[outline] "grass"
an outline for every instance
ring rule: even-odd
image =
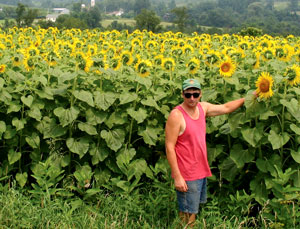
[[[96,228],[123,228],[127,229],[142,228],[146,229],[151,228],[184,228],[179,226],[180,222],[178,216],[175,191],[166,184],[157,184],[137,190],[130,194],[117,194],[103,190],[92,197],[87,199],[76,196],[66,198],[57,196],[50,196],[31,193],[24,189],[20,190],[15,188],[0,187],[0,228]],[[212,196],[207,204],[203,205],[200,212],[197,217],[195,228],[215,229],[220,228],[271,228],[275,228],[283,224],[266,219],[260,213],[257,218],[248,215],[244,215],[239,211],[238,216],[230,208],[235,203],[229,203],[226,211],[220,208],[216,198]]]
[[[125,24],[129,26],[135,26],[135,21],[134,19],[118,18],[116,19],[105,19],[101,21],[102,26],[105,28],[106,28],[114,21],[116,21],[121,24]],[[166,22],[161,22],[160,25],[162,25],[164,27],[172,25],[172,23]]]

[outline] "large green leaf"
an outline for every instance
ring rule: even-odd
[[[109,117],[105,122],[105,123],[110,129],[114,126],[125,124],[127,121],[127,114],[126,112],[122,113],[119,111],[114,111],[116,112],[111,113]]]
[[[10,149],[8,153],[8,158],[9,164],[13,164],[18,161],[20,160],[22,154],[19,152],[14,151],[16,150]]]
[[[10,139],[14,138],[14,137],[16,134],[16,129],[13,129],[11,125],[7,125],[6,128],[4,135],[4,139]]]
[[[154,99],[153,97],[149,96],[147,98],[141,101],[141,102],[143,105],[153,107],[157,109],[157,110],[161,110],[160,109],[158,105]]]
[[[33,118],[37,120],[37,121],[41,121],[42,117],[41,111],[39,107],[37,106],[39,105],[35,105],[35,104],[31,106],[30,110],[27,111],[28,116]]]
[[[16,72],[11,69],[8,69],[7,72],[7,74],[11,80],[15,81],[17,83],[21,83],[25,81],[26,79],[24,75],[19,72]]]
[[[90,135],[97,135],[97,131],[95,127],[94,126],[87,123],[80,122],[78,125],[78,127],[80,130],[85,132],[89,134]]]
[[[100,186],[101,186],[107,183],[109,180],[111,176],[111,172],[107,169],[101,170],[100,171],[97,167],[94,171],[94,177],[96,181],[96,183]]]
[[[34,149],[39,148],[40,144],[40,140],[39,135],[35,132],[34,132],[30,135],[32,136],[27,136],[25,139],[28,144]]]
[[[88,91],[80,90],[81,91],[75,90],[73,94],[76,98],[84,102],[85,102],[92,107],[94,107],[94,102],[92,93]]]
[[[59,107],[54,110],[54,114],[58,117],[62,126],[64,127],[70,124],[75,120],[76,120],[80,112],[80,110],[76,107],[72,106],[71,108],[65,109],[63,107]]]
[[[292,124],[290,126],[291,130],[292,130],[298,135],[300,135],[300,127],[296,126],[298,125]]]
[[[250,184],[250,188],[255,196],[256,201],[257,201],[262,204],[264,203],[264,201],[268,199],[267,192],[264,180],[262,176],[257,176],[255,179],[251,180]]]
[[[237,175],[239,171],[237,167],[235,162],[229,157],[223,161],[219,166],[219,168],[221,171],[222,177],[229,181],[233,181],[236,176]]]
[[[106,120],[107,116],[107,112],[105,112],[97,110],[92,109],[88,109],[87,111],[86,109],[86,119],[88,124],[95,125],[103,123]]]
[[[68,138],[66,142],[67,146],[71,152],[78,154],[80,157],[81,158],[85,155],[89,148],[89,140],[86,138],[80,138],[76,139],[72,138]]]
[[[300,123],[300,109],[299,102],[294,98],[293,97],[290,101],[284,100],[286,99],[282,99],[281,98],[280,103],[286,107],[287,107],[288,111],[293,115],[296,120]]]
[[[18,104],[20,103],[16,101],[10,101],[9,103],[8,101],[8,106],[9,106],[6,113],[8,114],[12,112],[19,112],[21,110],[22,106],[23,105]]]
[[[300,164],[300,148],[299,146],[298,151],[292,150],[291,149],[291,154],[293,158],[296,162]]]
[[[211,164],[217,157],[219,155],[223,152],[223,145],[220,144],[214,145],[207,144],[207,155],[209,163]]]
[[[89,153],[92,157],[92,164],[94,165],[98,164],[98,163],[103,161],[107,158],[109,154],[109,150],[108,150],[105,148],[100,146],[96,147],[98,146],[94,143],[92,144],[91,144],[90,148]]]
[[[23,173],[17,173],[16,175],[16,179],[19,184],[22,188],[24,187],[27,181],[28,174],[25,172]]]
[[[146,129],[142,129],[138,131],[138,135],[142,136],[145,143],[151,145],[155,145],[158,138],[158,134],[160,133],[160,128],[150,127],[152,126],[147,126]]]
[[[293,181],[295,187],[296,187],[300,188],[300,170],[298,167],[297,172],[294,173],[291,177]]]
[[[0,140],[2,138],[2,134],[5,133],[6,129],[6,123],[4,121],[0,121]]]
[[[265,173],[267,173],[268,170],[267,165],[267,161],[264,160],[260,158],[259,157],[256,161],[256,165],[259,170]]]
[[[122,129],[115,129],[113,130],[102,130],[101,132],[101,136],[106,142],[108,147],[113,150],[116,151],[121,148],[124,142],[125,138],[125,131]]]
[[[148,167],[146,161],[143,159],[139,159],[132,161],[128,167],[128,175],[127,179],[130,180],[131,180],[132,177],[135,176],[135,178],[139,180],[141,177],[146,171]]]
[[[59,137],[63,135],[67,132],[67,129],[62,127],[56,123],[56,120],[52,118],[45,116],[42,121],[37,124],[36,128],[44,135],[43,139],[50,138],[55,138]]]
[[[243,137],[251,146],[256,147],[260,140],[263,136],[263,127],[261,124],[260,126],[253,128],[251,128],[247,126],[242,128],[241,132]]]
[[[91,167],[88,165],[84,165],[79,167],[78,167],[74,173],[74,176],[81,186],[90,185],[89,183],[90,183],[93,173]]]
[[[12,121],[12,125],[15,126],[17,131],[22,130],[20,129],[24,129],[24,125],[27,123],[26,119],[22,119],[20,120],[16,117],[14,117]]]
[[[278,134],[273,130],[271,130],[269,135],[268,136],[268,140],[271,142],[273,150],[274,149],[278,149],[283,146],[289,141],[290,137],[288,134],[289,133],[284,132],[283,134]]]
[[[26,106],[31,107],[33,101],[33,97],[30,95],[29,94],[26,98],[26,96],[22,96],[21,99],[21,100]]]
[[[234,161],[237,166],[237,168],[242,168],[246,162],[247,163],[248,163],[252,161],[255,157],[255,155],[251,152],[249,148],[244,150],[241,144],[235,144],[230,151],[230,156],[233,161]]]
[[[103,92],[95,91],[94,93],[94,97],[95,105],[96,107],[105,111],[106,110],[115,102],[116,98],[117,98],[115,93],[111,92]]]
[[[147,117],[147,110],[142,108],[139,108],[138,111],[136,111],[132,108],[128,108],[127,111],[128,114],[138,122],[136,123],[142,123]]]
[[[128,148],[123,148],[119,153],[116,159],[118,167],[122,170],[122,172],[126,174],[127,176],[127,168],[130,163],[130,162],[136,154],[136,152],[134,148],[126,149]]]
[[[125,92],[121,94],[119,98],[121,106],[122,104],[126,104],[134,101],[137,100],[138,97],[136,93]]]

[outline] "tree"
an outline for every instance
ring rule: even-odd
[[[296,13],[298,9],[298,0],[290,0],[289,7],[290,10],[296,14]]]
[[[19,27],[23,26],[23,20],[22,22],[25,12],[25,5],[24,5],[20,3],[18,3],[18,5],[16,9],[16,15],[17,13],[16,20],[17,26]]]
[[[16,22],[18,27],[24,27],[22,26],[29,27],[32,25],[32,24],[34,20],[37,16],[38,14],[38,10],[36,9],[29,9],[24,5],[20,3],[18,3],[18,5],[16,9]]]
[[[171,11],[174,15],[175,13],[175,18],[173,22],[176,24],[177,24],[178,27],[181,32],[185,32],[184,31],[187,21],[188,17],[187,8],[185,7],[177,7],[175,8]]]
[[[176,6],[175,0],[171,0],[171,1],[168,5],[169,10],[171,10],[177,7]]]
[[[134,11],[136,14],[136,15],[141,13],[142,9],[148,9],[152,6],[151,5],[149,0],[136,0],[134,6]]]
[[[142,30],[145,29],[149,31],[156,32],[160,29],[159,25],[161,21],[159,17],[157,16],[153,10],[142,9],[141,13],[135,17],[136,24],[138,29]]]

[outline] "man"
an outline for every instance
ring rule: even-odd
[[[215,116],[229,113],[234,111],[244,104],[244,98],[228,102],[228,103],[217,105],[206,102],[200,102],[202,95],[201,87],[199,81],[195,79],[188,79],[183,82],[182,91],[183,102],[172,110],[168,118],[165,129],[165,141],[167,157],[171,169],[177,195],[177,199],[179,207],[179,216],[184,223],[193,226],[199,209],[199,203],[206,203],[206,178],[212,175],[211,173],[207,158],[206,139],[206,125],[205,116]]]

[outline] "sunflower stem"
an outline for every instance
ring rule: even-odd
[[[282,137],[284,133],[284,120],[285,110],[285,106],[282,107],[281,123]],[[284,93],[283,98],[284,99],[286,98],[287,88],[287,81],[285,81],[284,89]],[[281,159],[283,159],[283,147],[282,145],[280,151]]]
[[[130,145],[131,141],[132,134],[133,130],[133,126],[134,118],[131,118],[129,133],[128,141],[126,147],[126,148]],[[136,93],[138,93],[140,85],[139,86],[139,82],[138,84],[137,82]],[[135,111],[136,105],[136,99],[134,102],[133,108]]]

